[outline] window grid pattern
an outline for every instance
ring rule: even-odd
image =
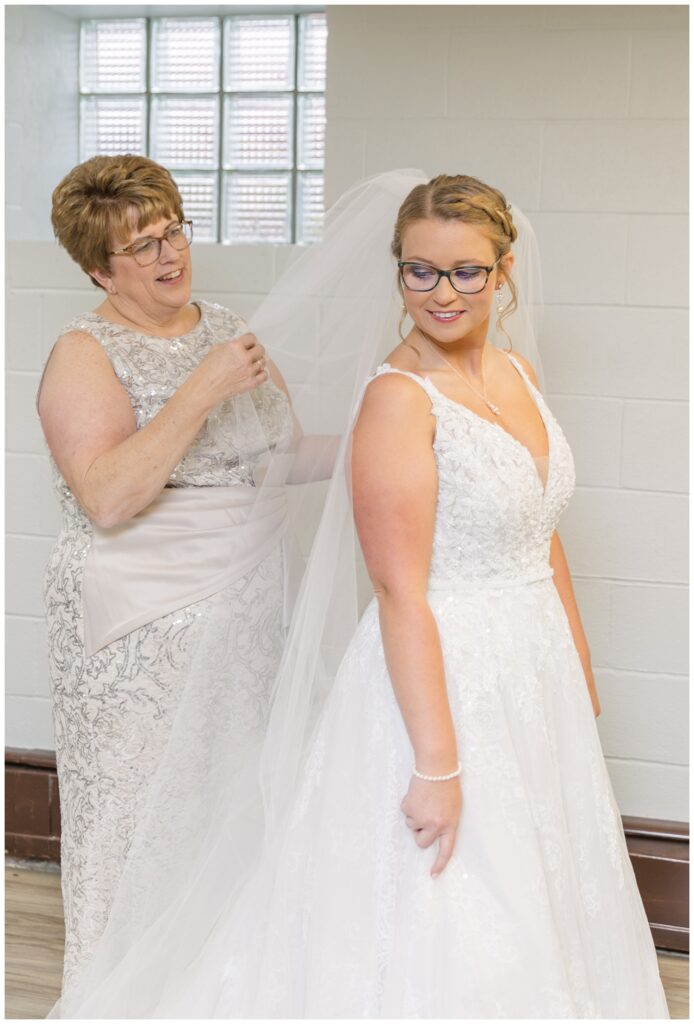
[[[99,154],[143,153],[170,169],[182,194],[186,215],[194,220],[196,240],[235,243],[309,243],[321,238],[323,219],[323,181],[325,129],[325,76],[326,20],[324,13],[242,14],[223,17],[176,17],[84,20],[81,26],[80,73],[80,159]]]

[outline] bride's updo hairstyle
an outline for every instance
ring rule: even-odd
[[[517,239],[517,231],[505,196],[497,189],[484,183],[475,177],[464,175],[439,175],[427,183],[416,186],[406,197],[399,210],[395,226],[391,250],[397,261],[402,258],[402,238],[407,225],[423,219],[436,218],[443,220],[456,220],[480,227],[493,244],[495,251],[495,260],[510,253],[512,243]],[[497,321],[497,326],[503,331],[501,322],[517,308],[517,291],[515,283],[505,268],[502,272],[511,293],[511,300],[504,308]]]

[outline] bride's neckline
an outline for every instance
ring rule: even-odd
[[[542,456],[533,456],[528,447],[499,423],[476,413],[466,405],[451,398],[439,389],[427,374],[418,374],[413,371],[399,371],[408,374],[412,374],[427,382],[441,398],[476,421],[502,433],[533,462],[533,471],[544,497],[547,493],[551,472],[553,468],[553,455],[552,433],[546,416],[541,404],[534,393],[530,382],[515,359],[508,353],[504,353],[516,369],[524,383],[539,413],[545,428],[548,450],[547,454]],[[543,482],[537,462],[547,460],[547,477]],[[400,370],[385,361],[382,365],[392,370]]]

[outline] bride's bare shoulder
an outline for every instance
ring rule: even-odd
[[[366,387],[358,419],[361,423],[374,417],[383,422],[388,422],[392,425],[403,422],[411,424],[428,421],[431,408],[431,400],[421,384],[406,372],[379,372],[371,379]],[[392,370],[407,370],[404,366],[398,365],[388,357],[385,361]]]
[[[380,373],[371,382],[369,387],[373,395],[380,394],[392,396],[387,401],[396,402],[404,402],[409,405],[420,406],[424,410],[429,410],[431,403],[424,381],[422,366],[423,354],[413,345],[402,342],[388,354],[381,365],[403,373]]]

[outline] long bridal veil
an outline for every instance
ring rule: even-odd
[[[261,517],[279,494],[287,495],[289,524],[285,541],[285,644],[272,694],[254,694],[252,672],[246,680],[226,657],[234,623],[221,602],[208,617],[173,714],[165,748],[150,783],[106,927],[87,968],[52,1011],[51,1017],[97,1018],[216,1017],[222,977],[231,985],[242,967],[245,994],[263,984],[262,959],[246,957],[249,936],[262,927],[265,902],[272,891],[275,865],[282,854],[282,832],[322,704],[369,593],[353,525],[349,481],[350,432],[367,378],[396,344],[401,305],[390,244],[398,209],[411,188],[428,180],[422,172],[405,170],[379,174],[351,188],[328,212],[323,242],[302,251],[276,283],[249,323],[289,383],[295,427],[291,443],[280,449],[264,432],[253,400],[247,395],[232,400],[234,444],[254,471],[256,514]],[[528,221],[514,205],[511,210],[520,235],[513,246],[520,307],[503,323],[515,349],[531,360],[542,380],[535,337],[541,298],[536,242]],[[222,714],[215,698],[221,678],[245,695]],[[261,631],[235,640],[249,651],[243,665],[252,667],[252,651],[267,640]],[[250,996],[235,1015],[253,1016]],[[506,336],[494,333],[490,340],[506,348]]]

